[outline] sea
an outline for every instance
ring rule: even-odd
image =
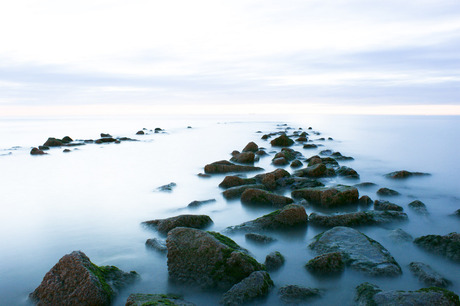
[[[278,270],[270,273],[275,285],[265,299],[253,301],[252,305],[282,305],[278,293],[279,288],[288,284],[321,289],[322,297],[307,301],[314,305],[353,305],[356,286],[366,281],[376,284],[383,290],[416,290],[425,287],[408,269],[409,262],[422,261],[453,282],[448,289],[460,294],[460,264],[441,256],[424,251],[411,242],[397,243],[389,238],[390,231],[399,227],[414,237],[431,234],[443,235],[460,230],[460,218],[451,215],[460,208],[460,116],[361,116],[313,115],[273,116],[184,116],[0,118],[0,305],[29,305],[28,295],[39,285],[45,275],[64,255],[80,249],[97,265],[114,265],[125,271],[137,271],[141,277],[138,282],[121,291],[114,301],[113,305],[124,305],[130,293],[175,293],[198,305],[218,305],[223,292],[198,290],[169,281],[166,255],[146,247],[146,240],[152,238],[166,239],[154,229],[143,226],[141,222],[186,214],[207,214],[215,222],[207,230],[223,232],[227,227],[257,218],[274,210],[268,207],[258,208],[245,206],[238,200],[226,201],[218,185],[226,175],[214,175],[208,178],[199,176],[205,165],[215,161],[231,159],[231,151],[241,150],[252,140],[270,154],[254,164],[265,169],[261,172],[244,174],[248,177],[276,169],[271,161],[277,150],[260,137],[266,133],[286,131],[288,135],[296,131],[316,131],[319,135],[309,134],[311,143],[322,144],[316,149],[304,149],[300,142],[291,147],[307,158],[329,148],[355,159],[339,163],[357,170],[360,180],[349,180],[337,177],[324,180],[326,185],[372,182],[375,186],[359,190],[360,195],[367,195],[372,199],[388,200],[403,207],[409,218],[407,222],[358,228],[364,233],[384,246],[401,266],[403,273],[400,277],[371,277],[349,269],[334,277],[321,277],[310,274],[303,266],[316,255],[308,247],[314,236],[325,230],[310,225],[303,231],[287,231],[270,233],[277,241],[268,245],[258,245],[246,240],[243,233],[228,236],[247,250],[262,264],[269,252],[280,251],[286,258],[285,264]],[[138,140],[106,144],[89,144],[71,148],[66,154],[62,148],[51,148],[45,156],[30,156],[30,148],[40,146],[50,137],[61,138],[68,135],[75,140],[98,139],[101,133],[108,133],[115,137],[128,137]],[[383,175],[398,170],[425,172],[432,175],[391,181]],[[416,199],[426,204],[429,215],[416,214],[407,205]],[[375,193],[381,186],[399,191],[401,195],[390,198],[380,197]],[[191,201],[210,199],[217,200],[194,209],[186,207]],[[177,185],[169,192],[159,191],[158,187],[173,182]],[[339,211],[356,211],[366,208],[351,206]],[[308,214],[315,211],[314,206],[305,206]],[[295,170],[288,165],[283,168],[291,173]],[[144,130],[146,135],[135,135],[138,130]],[[162,132],[154,133],[155,128],[161,128]]]

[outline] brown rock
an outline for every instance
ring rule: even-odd
[[[292,202],[294,201],[290,198],[282,196],[266,191],[258,189],[246,189],[243,193],[241,198],[242,203],[248,204],[252,204],[269,205],[275,207],[282,207],[288,204],[294,203]]]

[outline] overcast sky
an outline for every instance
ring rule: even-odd
[[[427,0],[385,1],[353,0],[275,1],[263,0],[203,0],[187,1],[183,0],[77,1],[50,0],[30,1],[16,0],[0,2],[0,111],[47,106],[55,107],[92,105],[145,106],[170,105],[188,105],[273,104],[317,105],[350,107],[432,105],[450,105],[458,111],[460,105],[460,1]]]

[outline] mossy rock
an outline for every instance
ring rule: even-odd
[[[414,243],[420,247],[430,252],[442,255],[455,261],[460,262],[460,234],[454,232],[444,236],[438,235],[429,235],[420,237],[415,239]]]

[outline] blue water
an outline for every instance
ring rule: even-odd
[[[263,303],[275,305],[280,303],[276,293],[282,285],[293,284],[324,289],[324,298],[311,301],[319,305],[352,303],[355,286],[364,281],[374,282],[384,289],[416,290],[424,286],[408,271],[407,265],[412,261],[425,261],[454,283],[448,289],[460,294],[459,264],[425,252],[409,244],[395,244],[387,238],[389,229],[402,228],[414,237],[429,234],[446,234],[460,229],[460,221],[448,215],[460,208],[460,167],[458,161],[460,126],[460,117],[348,116],[228,117],[213,117],[63,118],[59,119],[35,118],[0,119],[0,229],[2,245],[0,255],[0,305],[27,305],[27,295],[38,286],[46,272],[64,255],[74,250],[82,250],[98,265],[115,265],[124,270],[135,270],[141,274],[142,280],[121,293],[114,304],[123,306],[129,293],[181,293],[188,300],[200,305],[216,305],[222,294],[196,291],[168,283],[166,256],[145,248],[145,239],[162,236],[139,225],[143,221],[186,213],[208,214],[215,221],[210,230],[220,231],[229,226],[256,218],[272,210],[247,208],[238,201],[225,201],[217,184],[225,177],[221,175],[206,179],[197,176],[207,163],[228,158],[233,150],[241,150],[250,140],[272,151],[268,142],[261,140],[259,130],[265,133],[279,130],[278,123],[286,123],[294,129],[311,127],[322,134],[318,137],[333,137],[317,150],[304,150],[301,145],[293,147],[308,157],[328,148],[356,159],[341,163],[357,170],[363,181],[375,182],[377,187],[359,191],[375,199],[379,198],[374,192],[382,186],[400,191],[402,195],[390,200],[404,207],[410,221],[406,223],[360,229],[366,234],[383,244],[392,254],[402,267],[404,275],[395,279],[373,279],[348,270],[337,279],[319,279],[312,276],[302,267],[314,256],[306,246],[320,230],[310,226],[305,232],[273,234],[279,241],[268,246],[259,246],[247,242],[242,234],[232,235],[233,239],[247,249],[262,263],[269,252],[277,250],[286,256],[286,264],[278,271],[270,273],[276,287]],[[75,139],[96,139],[101,132],[135,138],[141,141],[102,145],[87,145],[66,153],[54,148],[47,156],[30,156],[30,147],[42,144],[49,136],[60,137],[68,135]],[[382,174],[402,169],[432,173],[430,176],[395,182],[384,178]],[[414,214],[406,205],[417,198],[427,205],[430,215],[425,217]],[[185,207],[193,200],[205,200],[211,198],[217,201],[192,211]],[[166,134],[134,135],[141,128],[153,129],[157,127],[165,128]],[[173,182],[178,186],[170,193],[155,192],[156,187]],[[270,156],[261,159],[258,165],[269,171],[274,170]],[[326,183],[351,183],[334,177]],[[313,208],[307,206],[307,213],[314,212]]]

